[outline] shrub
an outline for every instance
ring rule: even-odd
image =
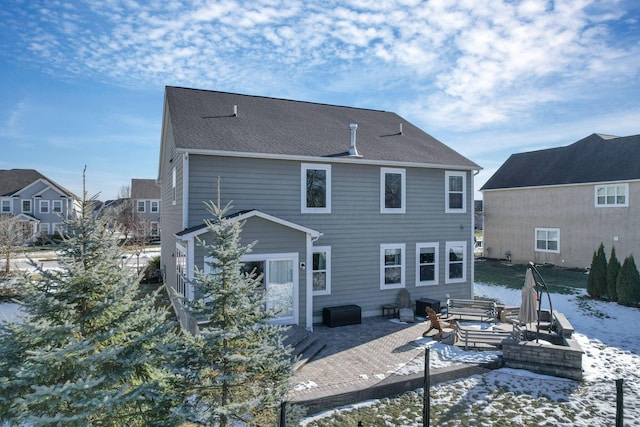
[[[606,291],[607,269],[607,263],[604,251],[604,246],[601,242],[600,246],[593,256],[588,279],[587,286],[587,291],[590,297],[594,299],[602,299],[602,298]]]
[[[611,254],[609,261],[607,265],[606,278],[606,297],[611,301],[617,301],[617,279],[618,275],[621,265],[619,261],[616,256],[615,247],[612,247]]]
[[[622,305],[631,306],[636,306],[640,305],[640,274],[636,266],[633,256],[628,256],[625,260],[618,274],[617,285],[617,289],[618,303]]]

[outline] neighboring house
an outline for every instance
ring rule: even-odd
[[[588,267],[600,243],[604,243],[608,256],[613,245],[620,260],[632,254],[640,256],[640,135],[621,137],[593,134],[568,146],[512,155],[487,182],[482,188],[484,205],[484,255],[493,258],[508,258],[514,262],[550,263],[560,266],[581,268]]]
[[[145,236],[156,239],[160,237],[160,217],[161,213],[160,208],[161,189],[155,179],[131,179],[131,185],[132,217],[135,224],[138,224],[137,231],[142,231]]]
[[[72,217],[79,210],[78,198],[71,192],[35,170],[31,169],[13,169],[9,170],[0,170],[0,215],[10,215],[18,218],[22,232],[25,241],[35,241],[39,236],[56,234],[59,226],[63,221]]]
[[[360,305],[363,316],[381,315],[381,305],[396,302],[399,289],[407,289],[413,299],[423,297],[444,300],[447,296],[465,298],[473,297],[473,175],[480,167],[394,113],[382,111],[185,88],[166,87],[158,178],[162,188],[162,261],[167,287],[188,298],[196,297],[191,284],[195,267],[206,270],[205,252],[197,243],[197,238],[212,241],[202,220],[210,217],[203,202],[233,203],[232,219],[243,222],[243,244],[258,241],[252,252],[245,257],[246,267],[264,274],[268,306],[282,309],[275,322],[310,327],[321,319],[323,308],[348,304]],[[183,326],[193,328],[175,297],[173,301]]]

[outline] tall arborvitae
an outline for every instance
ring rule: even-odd
[[[633,256],[628,256],[624,261],[618,274],[617,289],[618,303],[622,305],[631,306],[640,306],[640,274],[636,266]]]
[[[139,275],[122,264],[123,258],[115,235],[106,227],[106,222],[91,215],[93,201],[84,198],[78,217],[65,222],[64,237],[57,251],[60,270],[38,270],[37,275],[23,278],[22,310],[26,316],[21,322],[0,324],[0,420],[8,421],[10,425],[125,426],[167,425],[172,423],[171,407],[174,400],[169,385],[174,376],[164,367],[166,354],[162,347],[173,340],[172,323],[166,321],[167,310],[155,308],[154,302],[156,295],[139,295]]]
[[[619,261],[616,256],[615,247],[612,247],[611,254],[610,258],[607,264],[606,287],[606,297],[611,301],[617,301],[617,278],[621,265]]]
[[[210,272],[196,271],[193,283],[196,299],[186,302],[190,314],[199,320],[199,332],[194,336],[182,359],[185,365],[185,377],[192,382],[183,390],[187,402],[183,408],[185,414],[199,413],[198,418],[191,420],[209,425],[227,426],[242,422],[251,425],[275,425],[277,421],[277,409],[287,390],[287,384],[292,372],[291,350],[283,344],[283,327],[274,325],[269,321],[276,313],[266,310],[266,293],[260,277],[241,271],[243,256],[250,251],[253,245],[241,246],[240,237],[243,225],[235,220],[224,218],[230,207],[222,208],[211,203],[206,206],[215,219],[207,224],[212,240],[211,244],[200,240],[200,244],[211,260],[208,264]]]
[[[604,246],[602,242],[597,251],[593,256],[587,283],[587,291],[591,298],[598,299],[602,299],[606,291],[606,285],[607,265],[606,256],[604,250]]]

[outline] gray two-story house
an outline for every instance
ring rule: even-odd
[[[132,217],[139,226],[137,231],[144,233],[144,237],[155,239],[160,238],[160,217],[161,213],[160,208],[161,189],[155,179],[131,179],[131,186]]]
[[[18,218],[23,240],[27,242],[35,241],[39,236],[55,235],[63,221],[72,217],[79,210],[78,198],[71,192],[35,170],[31,169],[11,169],[9,170],[0,170],[0,215],[8,215]]]
[[[412,298],[470,298],[473,294],[473,176],[480,167],[393,112],[185,88],[166,87],[158,178],[161,185],[162,262],[168,288],[187,298],[195,297],[191,283],[195,266],[206,270],[206,254],[197,243],[197,237],[209,240],[203,220],[210,217],[203,202],[220,200],[221,204],[233,203],[232,219],[244,222],[243,243],[258,242],[245,259],[246,267],[264,274],[263,281],[268,293],[267,304],[281,311],[275,322],[310,327],[321,319],[322,308],[347,304],[359,304],[363,316],[381,315],[381,305],[396,302],[399,289],[407,289]],[[173,299],[182,324],[187,328],[189,321]]]

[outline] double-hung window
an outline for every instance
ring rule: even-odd
[[[560,230],[557,228],[535,228],[535,249],[537,252],[541,252],[560,253]]]
[[[60,200],[53,200],[52,203],[52,211],[55,213],[61,213],[62,211],[62,201]]]
[[[431,243],[416,243],[416,286],[436,285],[438,282],[439,273],[438,266],[438,255],[439,245],[436,241]]]
[[[150,204],[150,212],[154,213],[158,213],[159,211],[159,201],[151,201]]]
[[[144,213],[145,211],[145,201],[143,200],[138,200],[137,203],[137,212]]]
[[[628,183],[620,183],[622,184],[604,185],[599,185],[595,186],[595,207],[628,207]]]
[[[380,247],[380,274],[381,278],[380,289],[390,289],[405,288],[405,244],[382,244]]]
[[[317,164],[301,164],[301,211],[304,213],[331,213],[331,165]]]
[[[380,185],[380,207],[381,213],[406,213],[406,173],[405,169],[395,168],[381,168]]]
[[[32,201],[28,199],[24,199],[21,201],[22,207],[22,212],[31,212],[32,210]]]
[[[450,213],[466,213],[466,172],[459,172],[447,171],[445,174],[445,212]]]
[[[312,257],[312,273],[313,295],[329,295],[331,292],[331,247],[327,246],[322,247],[314,247]]]
[[[3,199],[1,202],[1,212],[4,213],[10,213],[11,211],[11,200],[9,199]]]
[[[49,213],[50,201],[48,200],[41,200],[40,203],[40,213]]]
[[[446,242],[446,246],[445,250],[446,254],[446,269],[447,267],[445,283],[457,283],[466,281],[467,246],[467,242],[463,241],[457,242]]]

